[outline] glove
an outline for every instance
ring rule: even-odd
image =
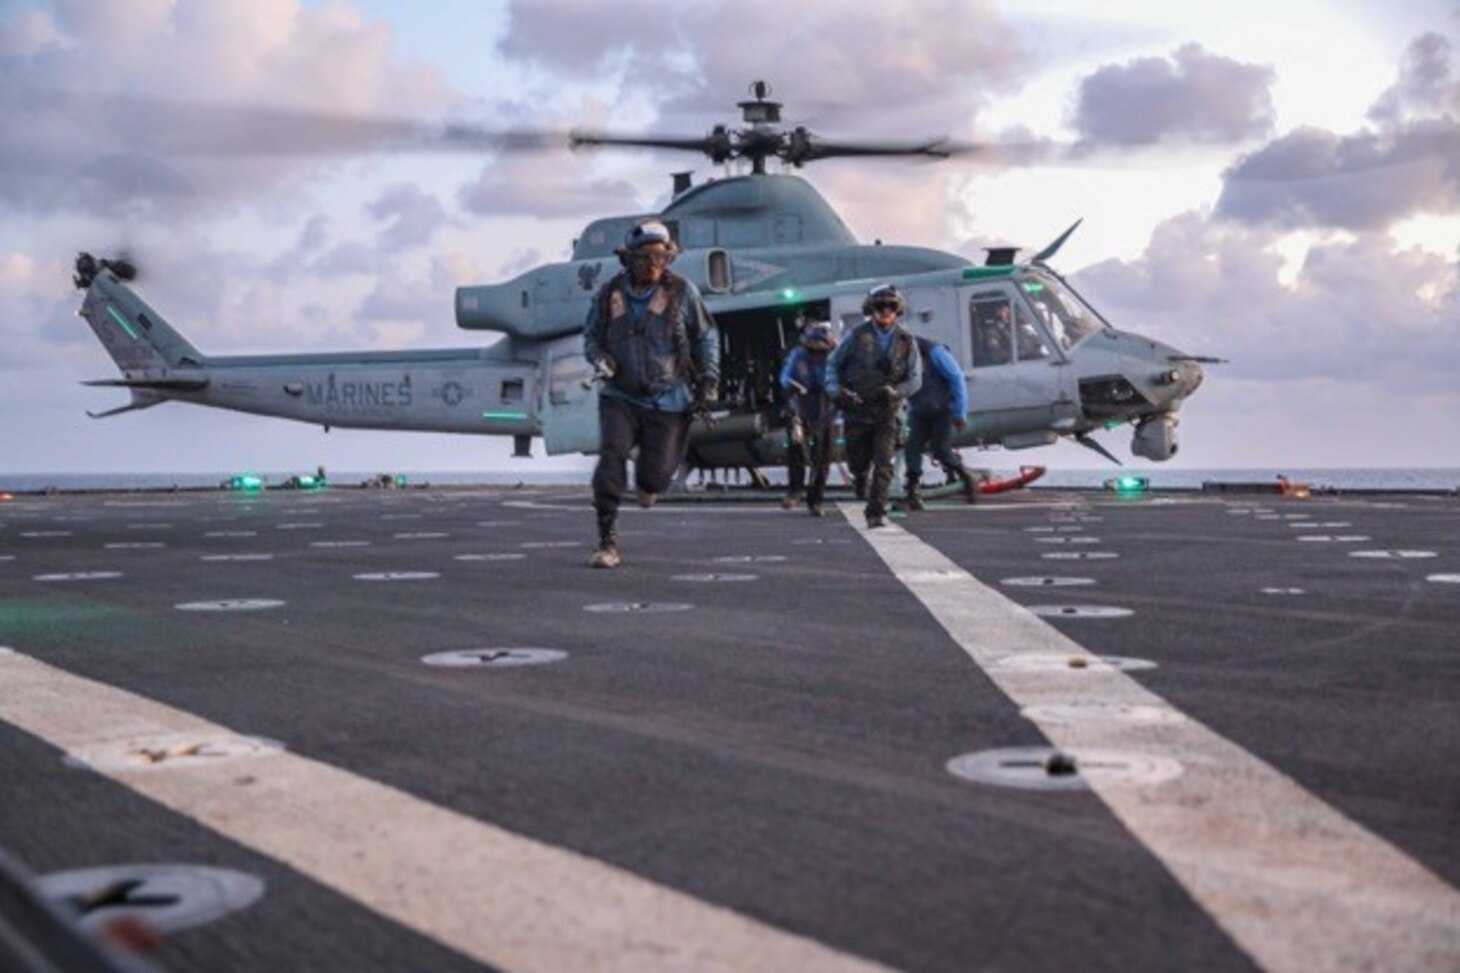
[[[607,380],[612,378],[617,372],[616,362],[612,356],[605,354],[594,363],[595,378],[602,380]]]
[[[952,421],[952,426],[956,431],[961,432],[967,428],[967,420],[963,418],[954,418]]]
[[[717,382],[709,380],[702,380],[698,385],[695,398],[696,407],[707,408],[712,404],[717,402],[719,398]]]
[[[896,405],[903,399],[902,395],[893,386],[884,386],[873,393],[873,400],[879,402],[884,402],[890,405]]]
[[[834,401],[838,407],[845,410],[852,409],[862,405],[862,399],[856,392],[849,390],[841,390],[836,395]]]

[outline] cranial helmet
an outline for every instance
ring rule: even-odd
[[[837,342],[836,333],[831,324],[827,322],[811,322],[805,325],[802,334],[802,343],[806,348],[816,351],[828,351],[834,348]]]
[[[874,304],[889,302],[895,302],[897,306],[897,315],[902,316],[906,310],[906,302],[894,284],[880,284],[870,290],[862,306],[862,313],[867,316],[872,316]]]
[[[623,244],[617,251],[621,259],[625,261],[632,252],[649,243],[664,243],[671,260],[678,254],[679,249],[666,225],[657,219],[647,219],[633,226],[626,232]]]

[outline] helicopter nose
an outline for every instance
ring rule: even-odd
[[[1158,373],[1155,377],[1155,385],[1162,405],[1173,405],[1193,393],[1202,383],[1204,376],[1203,371],[1198,363],[1187,361],[1177,361],[1171,363],[1170,367]]]

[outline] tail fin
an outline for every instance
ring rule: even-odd
[[[203,355],[109,271],[103,270],[91,281],[80,312],[127,379],[155,378],[202,369],[207,365],[207,357]]]

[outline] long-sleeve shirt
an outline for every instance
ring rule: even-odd
[[[966,383],[964,373],[956,360],[946,346],[933,342],[928,357],[929,378],[923,385],[920,394],[931,392],[931,388],[939,378],[946,383],[949,390],[949,417],[958,420],[966,420],[968,403]],[[915,411],[919,409],[919,396],[915,395],[909,404]]]

